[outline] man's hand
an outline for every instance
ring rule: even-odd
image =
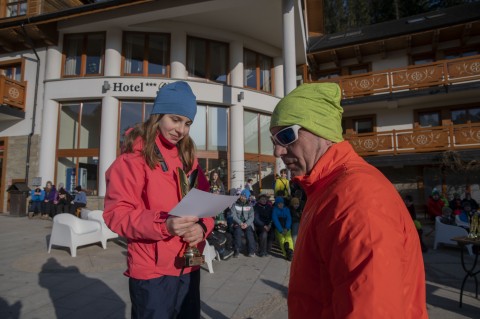
[[[283,229],[283,232],[282,232],[284,236],[287,235],[288,230],[287,229]]]
[[[239,226],[241,226],[241,229],[246,229],[247,228],[247,224],[245,223],[243,223]]]
[[[268,232],[269,232],[271,227],[272,226],[266,225],[265,224],[264,229]]]

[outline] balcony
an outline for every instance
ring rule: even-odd
[[[25,111],[25,99],[26,83],[13,80],[2,75],[0,75],[0,104],[9,106],[18,110]]]
[[[335,82],[340,85],[344,99],[380,94],[392,93],[430,87],[454,85],[460,83],[471,82],[480,80],[480,55],[470,57],[438,61],[434,63],[410,66],[403,68],[392,69],[379,72],[373,72],[352,76],[344,76],[315,82]]]
[[[389,155],[396,155],[400,154],[430,152],[476,149],[480,148],[480,123],[472,123],[474,124],[447,125],[436,127],[421,128],[397,130],[368,133],[344,135],[345,140],[349,141],[357,153],[362,156]]]

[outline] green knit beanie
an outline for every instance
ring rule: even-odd
[[[340,87],[335,83],[313,83],[311,84],[303,84],[295,89],[286,96],[277,104],[271,117],[270,128],[281,126],[299,125],[305,129],[316,135],[333,142],[339,142],[343,141],[341,121],[342,117],[343,109],[340,105],[341,97]]]

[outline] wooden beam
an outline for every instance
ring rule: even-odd
[[[386,48],[385,41],[383,40],[379,42],[380,49],[380,53],[381,59],[385,59],[386,57]]]
[[[330,52],[332,60],[338,68],[340,66],[340,62],[337,54],[335,49],[331,50]]]
[[[440,32],[440,30],[439,29],[435,29],[434,31],[433,29],[432,42],[432,52],[436,52],[438,47],[438,43]]]
[[[362,55],[359,45],[355,45],[354,48],[354,50],[357,61],[359,64],[362,63]]]
[[[14,48],[10,45],[12,44],[2,39],[0,39],[0,47],[1,47],[7,52],[13,52],[14,50]]]
[[[465,23],[463,30],[462,29],[462,34],[460,40],[460,42],[461,46],[465,46],[469,40],[472,27],[472,23],[467,23],[466,25]]]
[[[412,39],[411,35],[407,35],[406,38],[406,51],[407,55],[410,55],[411,54],[412,44],[411,46]]]

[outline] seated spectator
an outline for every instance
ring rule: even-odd
[[[248,246],[248,257],[255,257],[256,244],[253,231],[254,229],[253,220],[254,222],[254,210],[247,200],[250,193],[248,190],[243,190],[241,193],[239,198],[236,202],[231,209],[233,221],[234,247],[234,258],[238,257],[242,246],[242,235],[245,234]]]
[[[55,202],[56,204],[56,214],[65,213],[69,213],[70,211],[70,202],[72,201],[72,197],[68,191],[64,188],[64,184],[60,182],[59,187],[59,188],[57,192],[57,198]]]
[[[441,221],[443,224],[454,225],[455,225],[455,216],[453,215],[453,211],[448,207],[443,207],[442,210]]]
[[[412,196],[408,195],[406,195],[404,199],[404,202],[408,210],[416,228],[418,233],[419,238],[422,251],[423,252],[427,252],[428,248],[423,241],[423,231],[421,222],[417,219],[416,213]]]
[[[266,256],[270,253],[274,238],[274,230],[272,226],[272,207],[268,200],[268,194],[260,194],[257,202],[254,207],[254,221],[255,229],[257,234],[259,247],[259,251],[258,255],[261,257]]]
[[[221,260],[227,260],[233,255],[233,251],[228,247],[231,246],[231,234],[225,231],[227,230],[226,221],[225,224],[221,223],[222,224],[216,224],[213,230],[207,238],[208,243],[213,246],[220,256]],[[229,239],[227,235],[230,235]]]
[[[70,213],[74,215],[75,215],[77,208],[81,208],[86,207],[87,201],[86,193],[83,191],[80,185],[79,185],[75,187],[75,192],[76,190],[75,196],[73,200],[70,204]]]
[[[41,188],[37,186],[36,188],[31,190],[30,192],[31,200],[31,206],[29,209],[29,217],[31,218],[36,215],[40,215],[42,212],[42,204],[44,200],[45,196],[45,192]]]
[[[294,246],[291,234],[291,229],[292,221],[290,212],[289,208],[284,206],[284,200],[281,196],[277,196],[275,200],[275,204],[273,208],[272,215],[272,219],[275,229],[275,233],[276,237],[281,249],[284,256],[287,260],[291,261],[293,257],[293,250]]]
[[[442,216],[442,209],[445,205],[445,202],[440,198],[440,194],[438,190],[434,189],[427,203],[427,212],[433,220],[436,216]]]
[[[454,193],[453,195],[453,199],[450,201],[448,206],[453,210],[454,214],[460,213],[460,212],[462,209],[461,199],[459,194],[458,193]]]
[[[54,201],[56,200],[57,196],[57,192],[55,187],[52,183],[51,181],[47,181],[46,185],[44,189],[45,195],[44,200],[42,204],[42,218],[47,219],[51,217],[52,219],[55,214],[55,206]]]
[[[462,208],[465,202],[469,202],[472,210],[475,211],[477,211],[479,207],[478,202],[477,204],[476,200],[471,197],[471,193],[470,192],[466,192],[465,194],[465,198],[462,201]]]
[[[251,193],[248,199],[249,202],[251,206],[255,206],[256,202],[256,198],[254,194],[252,193]]]
[[[463,209],[460,214],[456,215],[455,216],[455,223],[456,225],[466,229],[468,232],[470,228],[470,224],[471,216],[472,218],[474,212],[473,211],[470,202],[466,201],[465,201],[463,205]]]
[[[293,197],[290,201],[290,209],[292,220],[292,237],[294,245],[295,245],[301,218],[303,207],[301,207],[300,203],[300,199],[296,197]]]

